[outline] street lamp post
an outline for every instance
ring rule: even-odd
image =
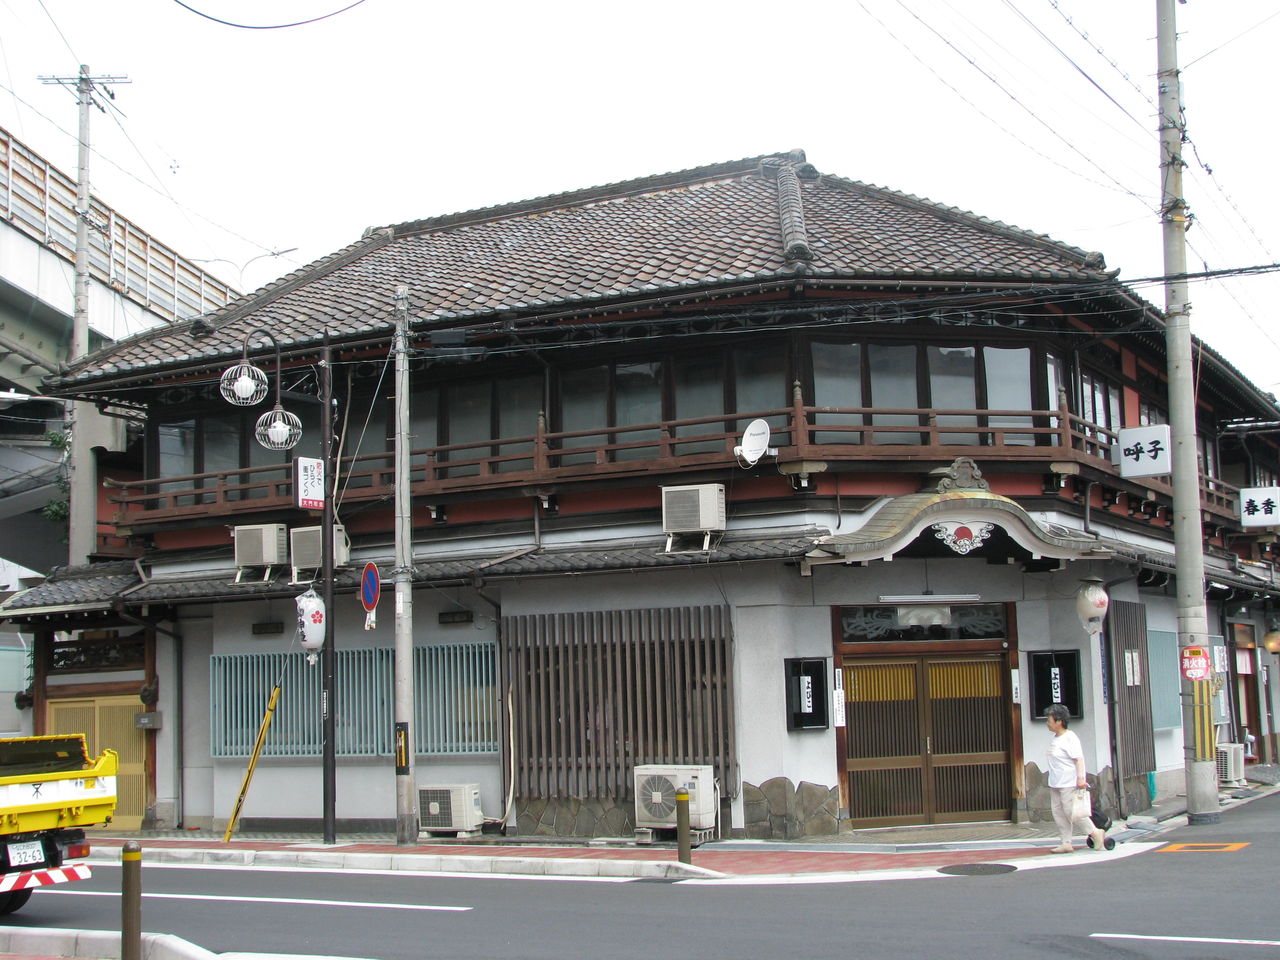
[[[322,595],[325,609],[322,666],[321,718],[322,722],[322,791],[324,843],[336,842],[336,716],[335,651],[333,621],[334,541],[334,498],[336,470],[333,460],[331,349],[326,332],[319,369],[322,412],[322,453],[324,468],[324,491],[322,517]],[[273,408],[260,416],[255,426],[255,437],[262,446],[270,450],[285,451],[297,445],[302,435],[301,420],[282,408],[281,348],[272,334],[263,328],[256,328],[245,334],[241,362],[225,370],[220,379],[220,392],[227,401],[238,406],[253,406],[265,399],[269,389],[267,374],[247,360],[249,343],[256,334],[266,337],[274,348],[276,369],[275,402]]]

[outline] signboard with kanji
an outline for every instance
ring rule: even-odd
[[[1180,668],[1183,675],[1187,680],[1194,681],[1207,680],[1210,676],[1212,667],[1208,648],[1203,646],[1186,646],[1180,650]]]
[[[1121,476],[1126,478],[1170,475],[1172,471],[1170,427],[1166,424],[1119,429],[1117,442],[1112,449],[1112,460],[1118,464]]]
[[[1239,493],[1240,499],[1240,516],[1242,525],[1246,527],[1280,526],[1280,487],[1261,487],[1259,488],[1242,488]]]
[[[323,460],[314,458],[296,457],[294,463],[294,485],[296,506],[302,509],[324,510],[325,485]]]

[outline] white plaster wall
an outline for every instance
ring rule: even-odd
[[[183,774],[181,786],[182,820],[184,827],[210,821],[216,813],[213,800],[214,782],[214,768],[210,753],[209,723],[210,711],[209,660],[213,651],[214,623],[210,615],[200,616],[201,610],[194,609],[179,621],[178,628],[183,637],[182,677],[183,689],[183,711],[181,720],[183,741]],[[166,685],[162,683],[162,696]],[[180,721],[175,716],[175,725]]]

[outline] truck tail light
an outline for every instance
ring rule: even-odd
[[[65,854],[65,859],[80,859],[88,856],[90,852],[90,845],[87,841],[69,845],[67,846]]]

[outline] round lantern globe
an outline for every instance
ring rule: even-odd
[[[268,390],[268,380],[266,375],[260,368],[248,363],[241,363],[226,369],[220,379],[220,394],[230,403],[240,406],[252,406],[258,404],[266,397]]]

